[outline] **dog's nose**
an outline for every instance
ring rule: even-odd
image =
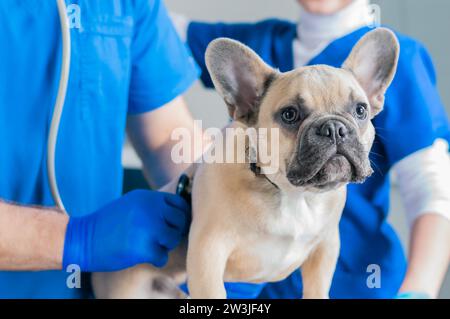
[[[345,125],[341,121],[337,120],[329,120],[322,124],[322,126],[318,129],[317,133],[319,136],[326,137],[330,139],[336,143],[336,142],[341,141],[345,139],[348,133],[348,131]]]

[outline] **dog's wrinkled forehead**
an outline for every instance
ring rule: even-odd
[[[281,108],[292,103],[300,104],[303,107],[318,113],[338,113],[347,109],[349,103],[360,102],[366,102],[367,98],[364,91],[351,73],[343,69],[322,65],[317,65],[298,69],[280,76],[273,82],[267,92],[265,99],[268,103],[265,103],[268,107]]]

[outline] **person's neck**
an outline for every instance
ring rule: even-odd
[[[312,48],[320,46],[325,42],[330,42],[360,28],[373,22],[373,18],[370,12],[370,7],[369,0],[354,0],[353,2],[341,10],[331,15],[321,15],[308,12],[301,7],[299,22],[297,28],[297,36],[302,45]]]

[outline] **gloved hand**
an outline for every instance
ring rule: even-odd
[[[404,292],[398,293],[395,299],[430,299],[430,296],[426,293],[421,292],[407,291],[409,292]]]
[[[69,264],[78,264],[82,272],[99,272],[116,271],[134,266],[143,263],[149,263],[159,267],[163,266],[168,260],[168,252],[173,249],[179,244],[182,237],[187,231],[189,225],[190,207],[181,197],[172,194],[154,191],[138,190],[129,193],[105,206],[92,214],[80,218],[70,217],[67,228],[64,246],[63,263],[64,270]]]
[[[227,299],[256,299],[260,295],[266,284],[266,283],[259,284],[247,283],[233,283],[225,282],[224,284],[226,291]],[[189,295],[189,291],[186,283],[182,283],[179,287],[182,291]]]

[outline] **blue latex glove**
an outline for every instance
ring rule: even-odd
[[[183,198],[173,194],[143,190],[133,191],[114,201],[90,215],[77,218],[70,218],[67,228],[64,246],[63,265],[64,269],[71,264],[78,264],[83,272],[100,272],[115,271],[131,267],[137,264],[149,263],[159,267],[163,266],[168,260],[168,252],[176,247],[189,227],[190,207]]]
[[[421,292],[417,292],[409,291],[411,292],[406,292],[398,293],[395,299],[430,299],[430,296],[426,293]]]
[[[265,283],[261,284],[243,283],[224,283],[227,295],[227,299],[255,299],[259,296],[265,285]],[[188,286],[187,288],[187,283],[183,283],[183,284],[179,286],[182,291],[189,295]]]

